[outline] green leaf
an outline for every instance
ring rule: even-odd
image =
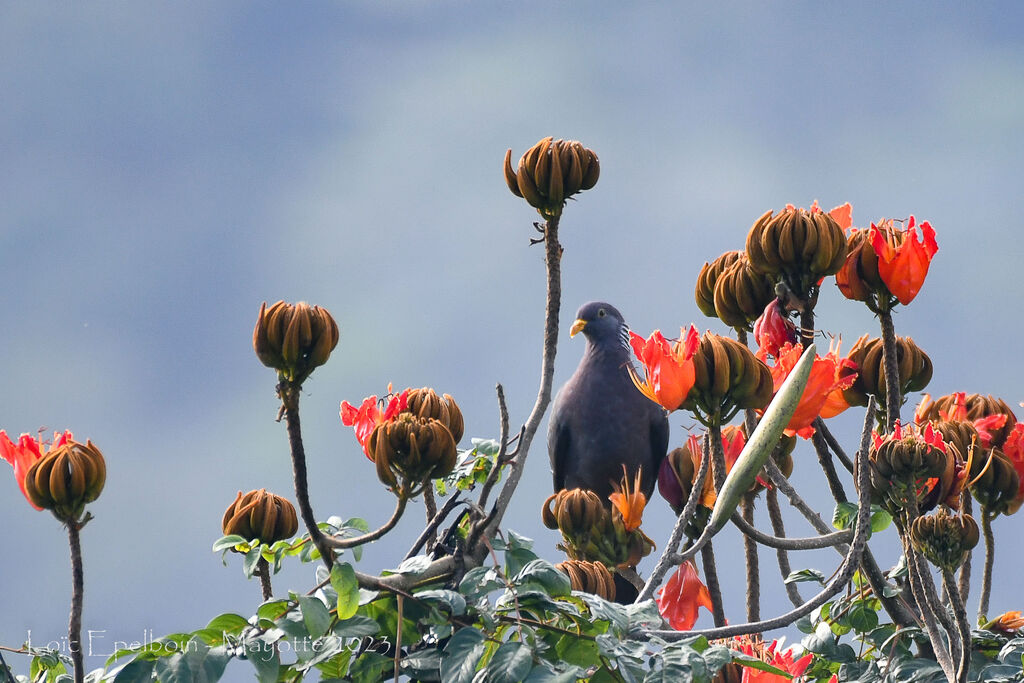
[[[150,683],[155,663],[153,660],[136,658],[125,665],[117,674],[113,679],[113,683]]]
[[[566,634],[556,642],[555,651],[561,661],[584,668],[600,664],[600,653],[595,641]]]
[[[515,576],[512,580],[513,584],[525,590],[534,589],[540,589],[552,597],[565,597],[571,593],[571,584],[567,575],[555,568],[551,563],[541,559],[535,559],[528,562]]]
[[[438,589],[419,592],[414,595],[417,600],[432,604],[439,604],[444,606],[451,615],[458,616],[465,614],[467,605],[466,600],[461,594],[454,591]]]
[[[352,663],[349,670],[349,675],[355,683],[378,683],[381,681],[383,672],[393,669],[393,660],[389,658],[374,652],[365,652]]]
[[[255,648],[247,647],[247,658],[253,665],[256,671],[256,677],[259,683],[276,683],[280,669],[280,655],[277,649],[268,645]]]
[[[816,355],[815,347],[811,344],[805,351],[767,408],[759,423],[745,445],[728,475],[716,501],[705,533],[715,534],[722,529],[734,513],[742,498],[754,483],[766,460],[775,449],[804,392]]]
[[[365,616],[359,615],[355,615],[347,619],[337,623],[332,630],[335,635],[340,637],[357,638],[376,635],[380,630],[380,626],[377,621]]]
[[[871,631],[877,627],[879,622],[877,613],[868,605],[864,602],[860,602],[852,608],[848,614],[848,621],[852,629],[859,633],[865,633]]]
[[[243,562],[243,571],[246,578],[251,579],[256,570],[257,564],[261,558],[261,553],[260,546],[256,546],[252,548],[245,554]]]
[[[858,509],[858,504],[846,501],[837,504],[834,511],[832,521],[833,526],[839,530],[844,530],[850,528],[855,521]]]
[[[785,584],[805,582],[816,582],[822,585],[826,584],[825,575],[821,571],[814,569],[802,569],[789,574],[784,581]]]
[[[400,670],[413,680],[420,681],[441,681],[439,672],[441,653],[436,649],[429,649],[419,651],[404,657],[400,661]]]
[[[463,628],[454,634],[444,649],[440,665],[441,679],[447,683],[471,683],[475,675],[477,666],[487,647],[487,642],[483,633],[472,628]]]
[[[890,526],[892,522],[892,518],[890,514],[879,506],[871,505],[870,526],[872,533],[878,533],[884,530]]]
[[[501,644],[491,658],[486,668],[487,683],[521,683],[526,677],[532,667],[532,655],[530,649],[522,643],[515,641],[509,641]]]
[[[288,611],[290,605],[288,600],[282,599],[274,599],[262,604],[257,610],[257,616],[262,619],[266,619],[275,621]]]
[[[207,629],[216,630],[229,635],[237,635],[244,629],[249,626],[248,620],[238,614],[226,613],[218,616],[211,620],[206,627]]]
[[[459,585],[459,592],[466,596],[468,600],[474,600],[486,594],[504,587],[504,585],[495,569],[490,567],[475,567],[466,573]]]
[[[248,543],[249,539],[246,539],[238,535],[226,535],[217,540],[213,545],[212,550],[214,552],[218,552],[226,550],[230,550],[239,545],[244,545]]]
[[[326,605],[318,598],[311,596],[300,596],[298,600],[303,622],[310,636],[315,639],[322,637],[327,631],[331,622],[331,615]]]
[[[354,615],[358,609],[360,595],[358,581],[351,565],[347,563],[335,564],[331,571],[330,578],[331,585],[337,594],[337,616],[339,620],[344,620]]]
[[[419,555],[408,559],[404,561],[395,569],[389,573],[404,575],[417,575],[423,572],[432,562],[431,557],[426,555]]]

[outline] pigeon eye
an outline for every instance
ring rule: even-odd
[[[605,309],[601,308],[598,312],[598,317],[605,317],[606,313]]]

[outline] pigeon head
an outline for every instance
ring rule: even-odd
[[[570,331],[571,338],[581,331],[592,345],[605,348],[620,346],[628,347],[628,328],[620,312],[612,305],[602,302],[588,302],[579,309]]]

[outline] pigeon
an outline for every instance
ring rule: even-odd
[[[647,500],[651,498],[660,466],[667,453],[669,430],[667,413],[662,407],[645,397],[634,385],[629,373],[632,366],[628,327],[619,311],[607,302],[589,302],[580,307],[570,331],[570,337],[582,331],[588,342],[578,369],[556,395],[548,427],[548,448],[555,492],[568,488],[584,488],[595,492],[606,504],[614,482],[621,482],[625,473],[632,480],[637,470],[641,471],[641,488]]]

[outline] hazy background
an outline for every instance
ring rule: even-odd
[[[346,3],[5,3],[0,12],[0,283],[4,372],[0,425],[11,434],[68,428],[99,445],[107,459],[110,478],[83,537],[86,579],[85,628],[94,630],[94,654],[109,654],[114,641],[195,629],[223,611],[251,614],[259,603],[259,583],[244,581],[237,556],[225,568],[210,548],[235,491],[263,487],[294,498],[284,425],[275,423],[274,373],[257,362],[249,338],[261,301],[304,300],[329,308],[342,329],[332,360],[307,381],[302,410],[315,511],[383,523],[394,505],[338,414],[338,404],[396,387],[430,385],[455,396],[465,413],[468,437],[497,435],[496,381],[504,384],[514,425],[523,423],[536,397],[544,297],[543,251],[528,245],[536,213],[506,189],[499,166],[508,147],[516,158],[544,135],[579,139],[601,157],[601,182],[568,207],[563,218],[563,333],[579,303],[600,297],[617,305],[635,330],[724,327],[699,315],[691,294],[699,266],[742,243],[752,221],[770,207],[853,202],[855,224],[913,213],[934,223],[940,249],[920,297],[896,315],[897,334],[912,335],[936,363],[932,394],[961,390],[998,394],[1015,406],[1024,396],[1019,279],[1024,103],[1021,7],[1016,3],[719,3],[688,8],[650,3],[448,2]],[[0,645],[40,644],[65,635],[70,577],[65,534],[51,515],[31,511],[4,465],[0,469]],[[506,525],[536,539],[539,553],[556,562],[555,535],[540,527],[539,506],[550,490],[547,456],[539,439]],[[998,519],[994,611],[1024,607],[1019,600],[1020,519]],[[820,327],[851,341],[878,326],[864,306],[843,300],[830,279],[818,305]],[[423,523],[416,507],[392,536],[366,549],[361,569],[394,567]],[[736,532],[718,544],[729,620],[743,620],[742,569]],[[797,481],[828,517],[832,508],[813,454],[806,445],[797,450]],[[761,552],[766,616],[787,607],[772,553]],[[555,380],[559,386],[576,367],[584,342],[563,334]],[[672,513],[659,498],[648,507],[646,531],[661,543],[667,538]],[[279,592],[311,586],[313,567],[305,564],[274,578]],[[852,410],[834,421],[851,453],[862,415]],[[793,556],[793,566],[833,570],[837,555]],[[673,445],[681,444],[691,417],[673,415]],[[248,668],[232,664],[228,677],[249,678]],[[10,655],[15,670],[26,672],[27,659]],[[897,553],[878,549],[887,567]]]

